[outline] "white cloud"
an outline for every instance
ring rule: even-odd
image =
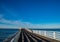
[[[0,15],[1,16],[0,23],[4,23],[2,24],[0,24],[0,28],[17,28],[21,27],[25,28],[23,27],[28,28],[60,28],[60,23],[55,23],[43,24],[33,24],[29,22],[23,22],[19,20],[14,21],[10,20],[7,20],[3,18],[3,15]]]
[[[1,19],[0,22],[2,23],[6,23],[4,24],[0,24],[0,27],[7,28],[17,28],[21,27],[25,28],[23,27],[28,28],[60,28],[60,24],[55,24],[57,23],[53,24],[33,24],[29,22],[23,22],[18,20],[16,21],[4,20],[6,19]],[[7,26],[7,24],[8,24],[8,25]],[[10,24],[11,24],[11,25],[10,26]]]

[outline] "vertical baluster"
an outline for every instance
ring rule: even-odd
[[[35,30],[33,30],[34,32],[35,34]]]
[[[36,29],[35,32],[36,34]]]
[[[37,33],[38,35],[38,31],[37,29]]]
[[[39,29],[37,33],[39,34]]]
[[[36,29],[35,32],[36,34]]]
[[[44,31],[44,36],[46,36],[46,31]]]
[[[39,33],[41,36],[41,31],[39,29]]]
[[[56,33],[54,31],[53,34],[53,39],[56,39],[56,35],[55,37]]]

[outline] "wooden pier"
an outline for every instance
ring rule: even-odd
[[[10,41],[8,41],[8,39],[3,42],[6,42],[60,42],[60,41],[54,39],[48,38],[38,34],[36,34],[31,31],[29,31],[25,29],[20,29],[20,32],[15,35],[17,36],[13,37]]]

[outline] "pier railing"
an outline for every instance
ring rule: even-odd
[[[58,31],[52,31],[40,30],[33,30],[33,32],[41,35],[49,38],[59,40],[60,42],[60,32]]]

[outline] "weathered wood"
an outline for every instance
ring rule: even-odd
[[[30,41],[27,35],[24,33],[28,41],[29,42],[30,42]]]

